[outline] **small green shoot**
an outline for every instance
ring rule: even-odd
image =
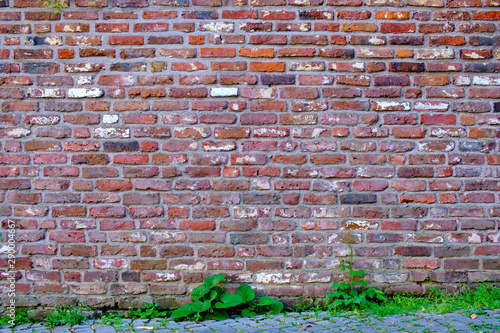
[[[16,309],[15,310],[15,314],[14,323],[16,326],[31,323],[35,322],[34,321],[28,313],[28,309],[18,308]],[[9,316],[5,315],[0,318],[0,327],[2,326],[11,325],[13,319]]]
[[[355,270],[353,262],[354,254],[352,242],[349,242],[349,247],[350,251],[349,256],[349,261],[341,261],[341,272],[347,272],[349,277],[349,282],[340,282],[335,281],[331,288],[335,290],[327,294],[327,297],[332,299],[332,301],[328,306],[328,310],[333,313],[336,313],[340,311],[351,311],[366,308],[375,305],[379,302],[386,300],[382,291],[371,287],[367,287],[367,283],[362,279],[366,274],[363,269]],[[352,239],[352,235],[350,232],[350,239]]]
[[[78,300],[78,305],[74,307],[70,307],[62,306],[64,307],[54,309],[54,311],[45,318],[45,323],[48,327],[52,328],[56,326],[60,326],[67,325],[72,326],[87,322],[88,318],[83,315],[83,311],[86,310],[90,311],[90,307],[86,306],[84,307],[82,302]]]
[[[67,5],[65,0],[45,0],[43,3],[46,8],[49,9],[55,9],[54,12],[54,13],[59,14],[61,14],[63,8],[68,8],[69,6]]]
[[[158,308],[160,304],[156,303],[152,304],[153,303],[145,303],[142,307],[136,310],[130,309],[128,314],[127,317],[130,318],[137,319],[135,318],[146,319],[162,318],[168,316],[169,312],[167,311],[163,311]]]

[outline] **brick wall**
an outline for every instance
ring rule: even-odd
[[[60,305],[80,297],[93,306],[136,306],[153,299],[169,305],[185,299],[190,289],[206,275],[224,271],[232,282],[252,283],[262,295],[322,297],[333,281],[341,279],[339,263],[348,254],[349,229],[356,254],[356,265],[369,273],[369,284],[389,290],[423,291],[426,282],[453,284],[500,280],[499,190],[500,84],[499,0],[249,0],[150,0],[77,0],[60,15],[44,9],[34,0],[0,0],[0,95],[1,100],[0,207],[5,232],[8,218],[17,220],[17,257],[19,305]],[[7,265],[3,258],[0,263],[4,289]]]

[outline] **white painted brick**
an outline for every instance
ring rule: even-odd
[[[105,128],[101,127],[99,128],[95,128],[94,131],[94,137],[97,138],[129,138],[130,136],[130,130],[127,128]]]
[[[68,90],[68,98],[98,98],[103,96],[104,95],[104,91],[100,88],[72,88]]]
[[[117,115],[103,115],[103,123],[108,124],[117,123],[119,119],[119,116]]]
[[[210,91],[210,96],[213,97],[227,97],[238,96],[238,88],[212,88]]]

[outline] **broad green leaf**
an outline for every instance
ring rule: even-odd
[[[205,279],[203,284],[193,289],[191,296],[194,302],[195,301],[201,298],[211,291],[210,290],[214,287],[225,278],[225,274],[217,274],[208,277]]]
[[[259,305],[264,306],[269,306],[270,310],[267,312],[270,314],[278,314],[283,310],[284,306],[282,302],[273,299],[268,297],[261,297],[259,300]]]
[[[207,311],[210,307],[211,303],[209,300],[203,301],[205,302],[197,301],[192,303],[192,307],[191,307],[194,312],[202,312]]]
[[[213,287],[219,283],[224,280],[225,276],[224,274],[216,274],[205,278],[204,282],[204,286],[205,285],[211,289]]]
[[[195,301],[199,300],[200,298],[204,296],[209,292],[211,288],[204,284],[201,285],[193,289],[191,296],[192,300]]]
[[[252,317],[256,315],[256,313],[252,311],[251,311],[248,309],[243,309],[241,312],[241,316],[244,317]]]
[[[222,288],[218,286],[216,286],[211,290],[215,290],[217,294],[217,298],[216,296],[215,300],[219,300],[221,295],[223,295],[226,291]]]
[[[207,319],[222,320],[224,320],[228,318],[229,316],[227,312],[223,310],[219,309],[214,309],[213,313],[206,315]]]
[[[237,306],[243,303],[244,303],[244,299],[239,295],[225,292],[220,298],[220,302],[215,304],[216,309],[217,308],[228,308]]]
[[[209,301],[213,301],[218,295],[217,291],[215,290],[211,290],[209,295],[207,299]]]
[[[250,286],[246,284],[243,284],[239,286],[235,293],[241,296],[245,302],[247,302],[253,300],[255,297],[255,293]]]
[[[185,304],[172,312],[172,317],[175,318],[180,318],[185,317],[194,313],[195,311],[192,310],[191,304]]]

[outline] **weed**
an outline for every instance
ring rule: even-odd
[[[324,300],[317,298],[319,299],[312,300],[310,299],[304,300],[300,303],[296,305],[295,311],[300,312],[313,312],[318,313],[318,312],[327,310],[327,305]]]
[[[448,294],[431,286],[429,293],[426,297],[420,297],[408,295],[394,295],[390,300],[386,300],[378,306],[374,306],[369,310],[374,314],[382,316],[405,314],[415,313],[419,312],[424,313],[447,313],[459,311],[464,311],[464,315],[479,314],[484,314],[483,308],[491,309],[500,308],[500,288],[496,288],[490,285],[478,285],[475,291],[467,288],[462,293]]]
[[[52,313],[47,316],[45,320],[48,327],[52,328],[56,326],[68,325],[72,326],[80,324],[89,321],[83,314],[83,310],[91,310],[88,306],[84,307],[82,302],[78,300],[78,305],[75,307],[68,307],[64,306],[60,308],[56,308]]]
[[[28,313],[27,309],[16,309],[15,312],[14,324],[17,325],[21,325],[31,323],[35,322],[34,321]],[[0,328],[1,326],[10,325],[12,322],[12,318],[6,315],[0,318]]]
[[[228,310],[236,311],[241,309],[241,315],[245,317],[255,316],[258,312],[266,312],[272,314],[277,314],[281,312],[284,307],[283,303],[268,297],[261,297],[258,302],[254,301],[255,297],[255,293],[249,285],[244,284],[240,285],[234,294],[227,292],[217,285],[225,279],[225,274],[216,274],[206,278],[203,284],[193,289],[191,296],[193,303],[186,304],[172,312],[172,318],[190,318],[199,321],[203,319],[208,319],[223,320],[229,317]]]
[[[479,324],[471,323],[467,325],[469,326],[477,331],[482,332],[491,332],[491,330],[496,331],[500,331],[500,325],[494,325],[490,323],[483,323]],[[488,330],[486,331],[483,330]]]
[[[44,6],[48,9],[54,9],[54,13],[59,14],[61,14],[63,8],[68,8],[69,6],[67,5],[65,0],[47,0],[43,2]]]
[[[148,319],[161,318],[165,317],[169,315],[169,311],[162,311],[158,308],[159,304],[157,303],[151,304],[153,303],[145,303],[142,307],[136,310],[134,310],[130,308],[127,316],[128,318],[137,319],[137,318],[144,319]]]
[[[371,287],[366,288],[368,284],[362,279],[366,274],[362,269],[356,270],[354,267],[353,262],[354,254],[352,242],[349,242],[349,260],[341,262],[341,272],[347,272],[349,277],[349,282],[340,282],[335,281],[331,288],[335,290],[327,294],[327,297],[333,299],[332,303],[328,305],[329,312],[336,313],[340,311],[358,310],[362,308],[367,308],[374,305],[378,302],[386,300],[382,291]],[[352,239],[352,234],[350,233],[350,239]]]
[[[123,319],[119,314],[115,313],[110,313],[103,315],[100,319],[101,323],[105,324],[106,325],[111,325],[117,329],[118,330],[122,330],[127,325],[123,320]]]

